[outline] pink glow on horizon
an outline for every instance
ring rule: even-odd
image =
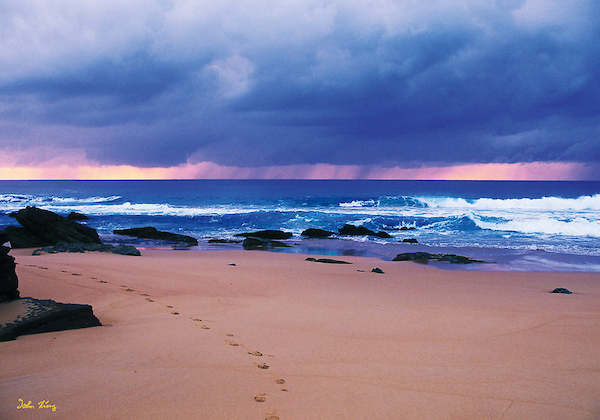
[[[506,164],[496,163],[422,167],[414,168],[321,164],[257,167],[245,167],[224,166],[209,162],[191,163],[170,167],[144,168],[126,165],[100,165],[87,162],[73,166],[62,162],[37,166],[12,166],[0,167],[0,180],[37,179],[416,179],[465,180],[570,180],[585,179],[590,169],[580,163],[551,163],[539,162]]]

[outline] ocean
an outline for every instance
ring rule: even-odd
[[[419,251],[456,253],[490,261],[494,264],[474,264],[460,269],[543,271],[600,271],[600,182],[564,181],[559,182],[481,181],[268,180],[150,180],[146,181],[0,181],[0,227],[17,223],[7,214],[26,206],[35,206],[64,214],[74,210],[90,216],[86,224],[97,229],[103,240],[110,243],[125,242],[144,247],[168,248],[165,244],[130,239],[111,233],[114,229],[147,226],[197,237],[201,244],[190,251],[241,249],[239,244],[212,245],[207,242],[208,238],[233,238],[236,233],[262,229],[281,229],[295,233],[290,248],[276,249],[281,252],[368,256],[391,260],[397,253]],[[389,232],[391,239],[337,236],[331,239],[303,239],[299,233],[310,227],[336,231],[346,223]],[[404,238],[417,238],[418,244],[398,243]],[[400,230],[403,226],[416,228],[412,230]]]

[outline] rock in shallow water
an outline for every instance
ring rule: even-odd
[[[242,243],[242,245],[245,250],[253,250],[268,249],[276,247],[291,247],[287,244],[279,241],[255,237],[247,237]]]
[[[161,240],[173,242],[183,242],[192,245],[198,245],[197,239],[190,236],[162,231],[160,231],[153,227],[139,227],[141,228],[120,229],[114,230],[113,233],[120,235],[131,236],[143,239],[148,239]]]
[[[335,234],[334,232],[316,228],[311,228],[304,230],[300,235],[305,236],[311,238],[326,238],[331,236]]]
[[[279,230],[260,230],[262,231],[239,233],[234,236],[250,238],[249,237],[261,239],[280,240],[288,239],[292,237],[292,233]]]
[[[478,260],[472,259],[468,257],[452,254],[433,254],[425,252],[416,252],[412,253],[402,253],[397,255],[392,261],[412,261],[422,263],[426,263],[430,260],[441,261],[448,262],[452,264],[462,264],[481,263],[485,263],[485,261]]]

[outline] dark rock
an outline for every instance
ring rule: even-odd
[[[101,243],[100,239],[95,229],[82,225],[49,211],[28,206],[24,209],[18,211],[16,215],[16,219],[23,227],[27,231],[37,237],[43,242],[53,244],[61,241],[68,242]]]
[[[306,236],[312,238],[326,238],[335,234],[334,232],[329,231],[321,229],[314,228],[310,228],[305,230],[301,233],[302,236]]]
[[[18,278],[15,270],[16,266],[14,258],[8,254],[10,248],[4,246],[0,246],[0,302],[16,299],[19,297],[18,284]],[[0,235],[0,243],[5,243],[5,238]]]
[[[43,246],[50,245],[51,243],[40,238],[34,234],[22,227],[12,226],[7,226],[2,233],[7,237],[10,243],[12,248],[16,249],[21,248],[31,248]]]
[[[356,226],[348,224],[345,224],[342,228],[338,229],[339,235],[358,236],[376,236],[377,234],[373,231],[363,226]]]
[[[381,268],[377,267],[376,267],[372,269],[371,272],[380,274],[384,274],[384,272]]]
[[[401,242],[406,243],[418,243],[417,239],[415,238],[406,238],[401,241]]]
[[[8,214],[9,217],[16,218],[17,212],[14,211],[9,213]]]
[[[162,240],[172,242],[184,242],[193,245],[198,245],[197,239],[190,236],[161,231],[160,231],[153,227],[143,227],[139,228],[121,229],[112,231],[116,234],[131,236],[144,239]]]
[[[290,247],[290,245],[284,243],[279,241],[272,240],[256,237],[247,237],[242,243],[243,248],[247,250],[266,249],[277,247]]]
[[[74,220],[72,221],[83,220],[88,220],[89,218],[89,217],[81,213],[73,211],[67,217],[68,220]]]
[[[573,292],[565,288],[555,288],[551,293],[569,294],[572,294]]]
[[[136,248],[134,246],[121,244],[119,245],[114,247],[110,252],[114,253],[115,254],[133,256],[141,256],[141,252]]]
[[[21,314],[15,320],[1,320],[0,329],[0,341],[5,341],[12,340],[21,335],[58,331],[91,327],[101,325],[100,321],[94,316],[91,305],[71,304],[59,303],[52,300],[40,300],[27,297],[0,304],[12,307],[6,312],[16,312]]]
[[[426,263],[430,260],[449,262],[449,263],[456,264],[485,263],[483,261],[477,260],[466,257],[453,254],[433,254],[425,252],[416,252],[412,253],[402,253],[397,255],[392,261],[413,261],[422,263]]]
[[[236,266],[236,264],[234,263],[230,263],[227,265],[232,266]]]
[[[292,237],[292,233],[279,230],[261,230],[263,231],[249,232],[237,234],[235,236],[248,238],[250,237],[262,239],[269,239],[274,240],[272,239],[279,240],[288,239]]]
[[[227,244],[230,243],[240,243],[243,241],[239,240],[224,239],[218,238],[212,238],[208,240],[208,243]]]
[[[358,236],[374,236],[382,238],[391,238],[392,236],[387,233],[383,231],[375,232],[363,226],[356,226],[348,224],[345,224],[342,228],[338,229],[339,235]]]
[[[392,236],[386,232],[382,231],[379,231],[374,235],[380,238],[392,238]]]
[[[52,247],[46,247],[35,249],[32,253],[32,255],[40,255],[43,253],[52,253],[50,254],[65,252],[77,253],[92,252],[105,252],[123,255],[140,256],[141,254],[139,250],[133,246],[120,244],[116,246],[108,244],[82,243],[72,243],[60,242]]]
[[[399,230],[403,231],[414,230],[417,228],[413,227],[402,226]]]
[[[311,257],[309,257],[304,260],[308,261],[321,263],[338,264],[352,264],[352,263],[340,260],[325,258],[316,259]]]

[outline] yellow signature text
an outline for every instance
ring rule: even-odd
[[[18,402],[17,409],[49,409],[53,412],[56,412],[56,405],[51,403],[49,400],[44,400],[38,401],[37,405],[33,405],[35,404],[30,400],[26,402],[22,398],[18,398]]]

